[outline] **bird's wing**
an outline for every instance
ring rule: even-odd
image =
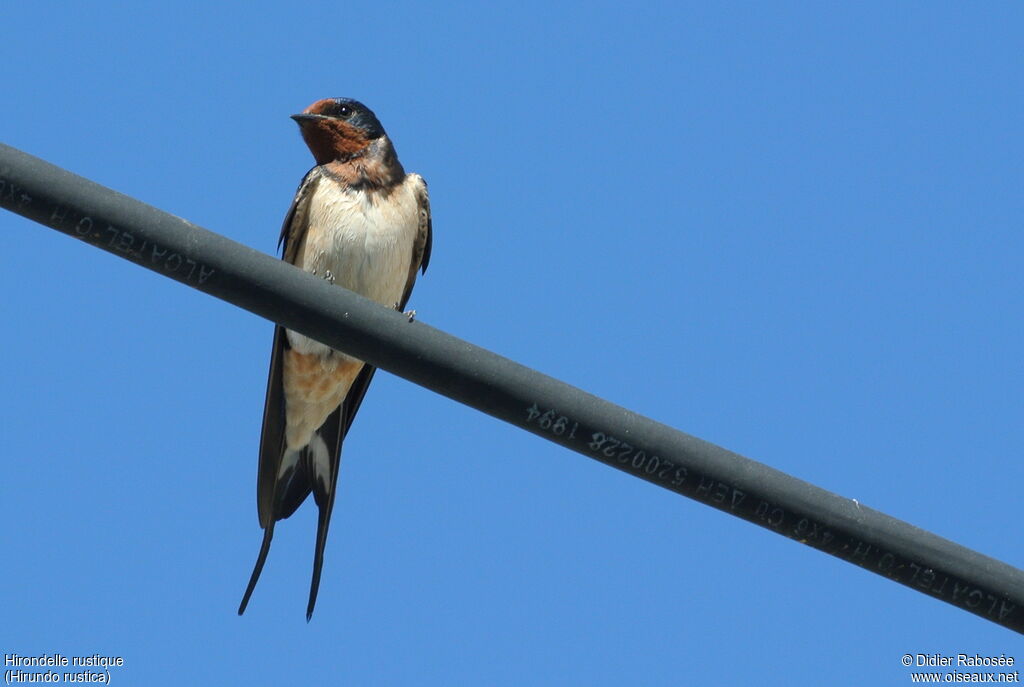
[[[274,333],[260,444],[257,486],[257,502],[259,522],[264,531],[262,545],[238,612],[243,613],[263,569],[272,539],[275,522],[292,514],[310,492],[309,461],[299,460],[284,475],[280,474],[281,461],[284,456],[285,407],[283,385],[283,356],[289,346],[285,328],[277,324]],[[283,250],[283,259],[293,264],[308,225],[306,219],[307,202],[322,173],[319,167],[314,167],[304,177],[298,188],[284,220],[279,239],[279,249]]]
[[[425,273],[429,262],[432,246],[432,224],[427,186],[423,178],[417,174],[409,174],[404,182],[412,185],[419,209],[419,224],[409,268],[409,274],[399,309],[404,309],[415,284],[417,272]]]
[[[308,227],[306,216],[309,199],[323,175],[323,168],[317,165],[309,170],[300,183],[292,202],[282,224],[277,248],[282,251],[282,258],[291,264],[295,264],[295,259],[303,238]]]
[[[283,357],[289,346],[285,328],[279,325],[275,329],[268,380],[259,454],[257,501],[260,525],[265,529],[272,528],[273,522],[291,515],[309,493],[308,489],[300,496],[291,489],[280,489],[278,485],[280,466],[284,453],[285,407],[283,385]],[[320,167],[314,167],[305,176],[299,186],[283,222],[278,245],[283,250],[282,258],[293,265],[308,228],[307,216],[308,201],[321,177],[322,171]],[[304,469],[303,460],[299,462],[287,476],[287,482],[303,483],[309,481],[295,472]],[[287,496],[285,503],[277,504],[281,496]]]

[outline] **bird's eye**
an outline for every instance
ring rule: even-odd
[[[350,107],[346,105],[339,106],[337,114],[341,117],[348,117],[353,113]]]

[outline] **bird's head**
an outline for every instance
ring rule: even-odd
[[[317,164],[325,164],[337,160],[349,160],[363,155],[374,142],[386,136],[384,129],[372,111],[360,102],[346,98],[329,98],[316,101],[300,114],[291,115],[293,119],[298,123],[305,142],[315,157]]]

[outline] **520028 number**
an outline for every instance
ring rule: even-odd
[[[659,480],[666,481],[673,486],[680,486],[686,478],[687,472],[685,467],[673,465],[657,456],[638,449],[627,443],[612,436],[600,432],[596,432],[591,435],[591,440],[587,445],[590,450],[617,461],[647,475],[656,476]]]

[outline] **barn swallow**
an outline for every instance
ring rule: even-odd
[[[427,187],[421,175],[404,172],[392,144],[374,113],[362,103],[344,97],[319,100],[293,117],[317,164],[302,179],[282,226],[279,243],[284,261],[391,308],[403,310],[409,298],[419,270],[426,271],[431,251],[432,231]],[[306,618],[310,620],[317,597],[328,527],[335,497],[342,443],[359,408],[376,368],[280,325],[275,327],[259,452],[257,495],[259,522],[264,531],[258,558],[237,613],[244,612],[264,565],[277,521],[291,516],[312,491],[319,513],[313,567]]]

